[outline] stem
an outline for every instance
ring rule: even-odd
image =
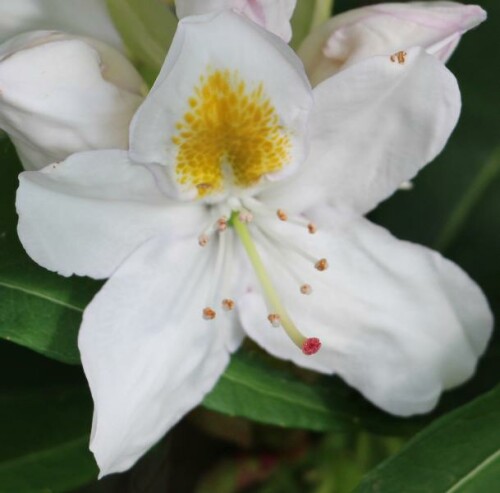
[[[459,235],[475,207],[488,187],[500,172],[500,148],[494,149],[494,151],[466,193],[465,193],[452,212],[449,218],[435,244],[436,249],[443,251],[447,250]]]
[[[332,14],[334,5],[334,0],[316,0],[311,23],[311,30],[324,22],[330,18]]]
[[[286,310],[282,304],[277,292],[267,272],[248,229],[247,225],[239,220],[238,213],[234,213],[231,219],[231,222],[246,252],[259,280],[265,296],[275,313],[280,316],[280,323],[291,339],[297,347],[302,348],[306,338],[297,328],[290,318]]]

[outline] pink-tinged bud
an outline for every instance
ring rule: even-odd
[[[306,355],[312,355],[316,353],[320,350],[322,344],[320,340],[317,338],[309,338],[304,341],[302,348],[302,352]]]
[[[290,19],[296,6],[296,0],[190,0],[176,0],[176,11],[179,18],[192,15],[204,14],[221,10],[230,9],[244,16],[280,37],[286,42],[290,41],[292,34]]]
[[[128,130],[131,119],[143,99],[144,82],[130,62],[117,50],[99,41],[48,31],[36,31],[14,37],[0,46],[0,128],[10,136],[26,169],[39,169],[51,163],[63,160],[75,152],[106,148],[128,149]]]
[[[432,2],[396,3],[380,4],[352,10],[336,16],[314,30],[304,41],[298,51],[312,84],[315,85],[351,64],[371,56],[388,55],[417,46],[422,47],[444,62],[448,60],[464,33],[475,27],[486,19],[486,13],[481,7],[474,5],[463,5],[455,2],[439,1]]]

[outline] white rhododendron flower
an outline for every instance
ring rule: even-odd
[[[299,59],[285,43],[237,14],[225,12],[181,20],[169,54],[155,84],[130,125],[130,151],[111,150],[80,153],[38,172],[21,173],[17,202],[20,238],[29,255],[44,267],[67,276],[74,274],[109,280],[85,310],[78,344],[95,404],[91,446],[103,475],[127,469],[212,388],[246,333],[273,355],[326,374],[338,374],[380,408],[403,417],[433,409],[442,391],[470,378],[491,334],[492,317],[483,293],[459,267],[425,247],[398,240],[362,216],[440,153],[459,117],[460,97],[455,78],[437,58],[416,47],[394,57],[376,56],[357,63],[312,90]]]
[[[130,62],[117,50],[99,41],[48,31],[35,31],[14,37],[0,46],[0,128],[10,136],[26,169],[36,169],[63,159],[76,152],[85,150],[114,147],[128,149],[128,128],[133,115],[143,100],[144,82]]]
[[[313,30],[301,45],[298,52],[304,64],[313,86],[351,64],[371,56],[389,54],[416,46],[422,47],[445,63],[451,55],[465,32],[475,27],[486,19],[486,13],[481,7],[474,5],[465,5],[448,1],[420,2],[379,4],[351,10],[331,18],[328,22]]]
[[[120,49],[124,46],[121,39],[113,24],[106,7],[106,0],[0,0],[0,42],[21,33],[34,30],[58,30],[74,34],[93,37]]]
[[[269,31],[281,37],[284,41],[289,42],[292,36],[292,31],[290,23],[291,18],[296,5],[296,0],[176,0],[176,11],[179,18],[191,15],[204,14],[220,10],[230,9],[244,16],[260,25]]]

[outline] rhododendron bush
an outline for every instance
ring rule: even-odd
[[[4,374],[1,398],[0,492],[309,492],[496,491],[500,486],[498,343],[494,328],[500,289],[499,183],[500,169],[496,36],[500,10],[491,0],[468,5],[450,1],[396,2],[297,0],[4,0],[0,9],[0,364]]]

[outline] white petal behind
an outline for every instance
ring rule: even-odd
[[[105,0],[1,0],[0,5],[0,42],[21,33],[33,30],[45,29],[58,30],[73,34],[88,36],[101,40],[123,50],[123,43],[108,13]]]
[[[168,238],[158,237],[148,242],[133,254],[104,286],[85,311],[79,339],[83,366],[90,385],[95,407],[93,428],[90,447],[96,457],[101,476],[126,470],[152,446],[186,413],[199,403],[207,392],[213,387],[229,361],[229,353],[226,347],[227,335],[231,328],[227,318],[219,317],[212,321],[204,321],[201,315],[213,279],[210,275],[215,255],[215,244],[202,249],[192,238],[173,242]]]
[[[294,170],[303,159],[305,154],[306,128],[312,101],[310,86],[300,61],[291,49],[282,41],[246,19],[229,11],[191,17],[181,20],[165,63],[150,93],[135,115],[131,125],[130,140],[130,154],[135,161],[146,163],[159,163],[167,166],[172,174],[173,194],[176,190],[175,179],[173,171],[179,147],[172,142],[172,137],[178,133],[176,126],[191,109],[189,99],[195,96],[195,89],[200,83],[200,77],[209,75],[212,70],[228,70],[244,81],[247,88],[255,88],[262,82],[265,94],[270,100],[280,118],[280,122],[290,133],[292,141],[291,162],[286,169]]]
[[[143,100],[141,92],[144,83],[132,64],[117,50],[100,42],[47,31],[38,31],[17,36],[0,46],[0,128],[6,131],[14,142],[26,169],[39,169],[53,162],[64,159],[72,153],[94,149],[128,149],[128,129],[133,115]]]
[[[85,275],[95,278],[108,278],[125,258],[144,242],[155,235],[167,233],[176,238],[191,234],[196,234],[209,218],[201,206],[174,203],[162,194],[152,173],[141,165],[130,163],[126,151],[90,151],[73,155],[63,162],[48,166],[41,171],[25,172],[21,174],[16,204],[19,216],[18,233],[24,248],[35,261],[46,268],[67,276],[72,274]]]
[[[442,391],[460,384],[473,374],[479,357],[484,351],[492,330],[492,316],[485,297],[475,283],[456,265],[425,247],[397,240],[386,231],[362,218],[348,219],[329,210],[323,210],[314,215],[320,229],[312,238],[294,225],[279,225],[282,236],[321,257],[327,257],[331,268],[319,274],[305,261],[297,257],[291,265],[314,287],[311,296],[301,295],[297,286],[283,268],[274,263],[270,270],[293,319],[307,336],[320,338],[324,345],[316,355],[306,357],[284,336],[282,330],[268,327],[264,302],[256,290],[240,302],[240,311],[244,327],[248,334],[272,354],[293,361],[298,365],[327,373],[337,373],[376,405],[391,413],[404,416],[426,412],[434,407]],[[267,253],[262,250],[265,261],[271,266]]]
[[[478,6],[445,1],[426,2],[385,3],[353,9],[334,16],[327,22],[312,30],[299,48],[298,53],[303,61],[312,84],[316,85],[346,67],[363,59],[378,55],[390,55],[400,50],[407,50],[418,45],[444,62],[451,56],[463,34],[485,20],[487,14]]]
[[[203,14],[225,9],[231,9],[238,13],[243,15],[280,37],[286,42],[290,41],[292,34],[290,22],[296,4],[296,0],[176,0],[176,9],[178,17],[182,18],[189,15],[196,15]]]
[[[299,172],[288,180],[278,184],[271,190],[264,192],[264,200],[273,205],[300,212],[311,206],[325,202],[338,207],[350,208],[364,214],[393,193],[401,183],[414,177],[418,171],[441,152],[457,122],[460,111],[461,101],[456,79],[439,60],[417,48],[408,51],[405,63],[391,62],[388,56],[371,58],[357,63],[320,84],[314,89],[315,105],[311,118],[310,133],[310,152]]]

